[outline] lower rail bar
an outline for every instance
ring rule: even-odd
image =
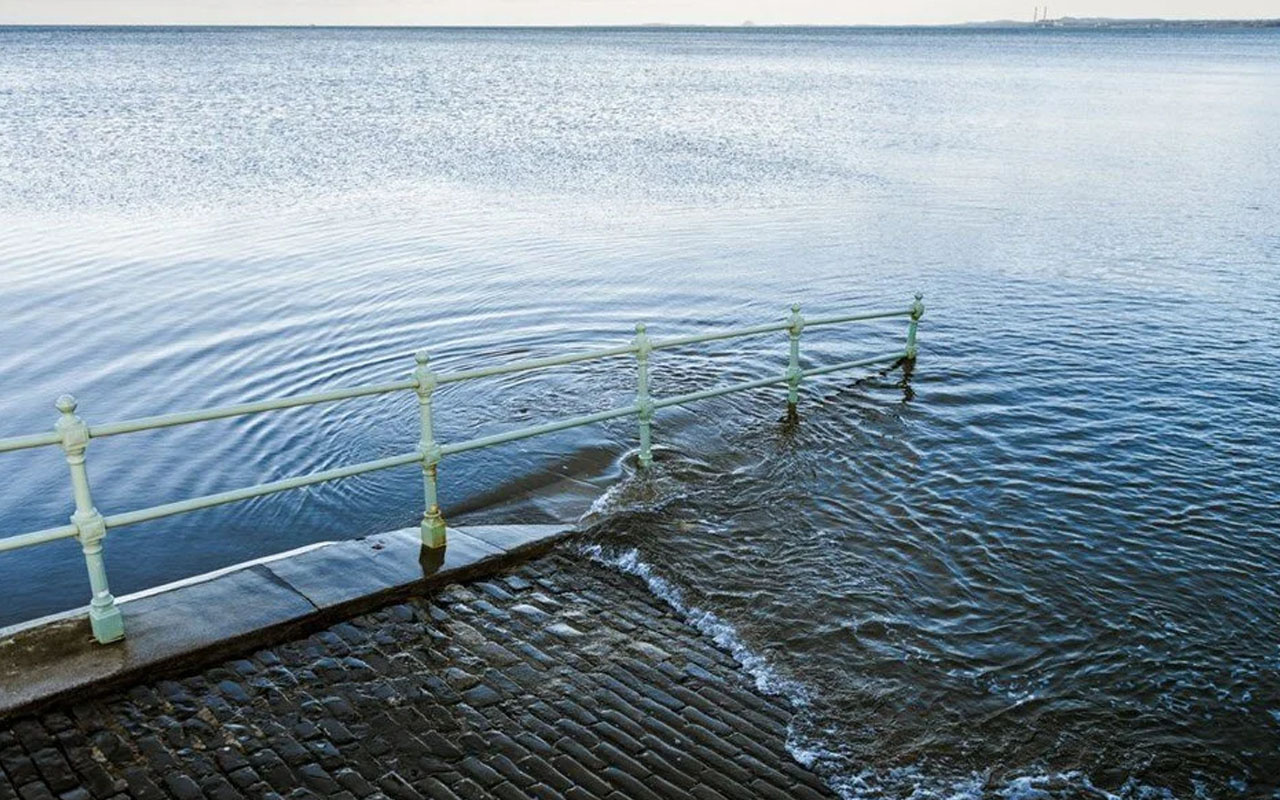
[[[637,413],[638,407],[633,405],[596,413],[570,418],[551,423],[446,445],[441,447],[442,456],[522,439],[566,429],[622,417]]]
[[[789,378],[783,374],[706,390],[669,397],[654,401],[655,408],[663,408],[680,405],[711,398],[731,393],[783,383]]]
[[[115,528],[191,511],[343,478],[383,469],[420,462],[422,457],[420,453],[415,452],[276,481],[251,487],[228,491],[105,517],[107,528]]]
[[[656,400],[653,404],[655,408],[663,408],[680,405],[711,398],[735,392],[744,391],[788,382],[789,378],[787,374],[774,376]],[[800,375],[807,377],[826,374],[856,367],[895,361],[904,357],[904,353],[900,351],[854,361],[844,362],[829,366],[802,371]]]
[[[898,351],[868,358],[840,363],[824,367],[814,368],[802,371],[802,376],[807,377],[825,374],[863,366],[868,366],[879,363],[894,362],[907,356],[904,352]]]
[[[437,384],[444,384],[516,372],[562,365],[584,361],[629,354],[635,351],[633,345],[625,345],[600,350],[583,352],[516,362],[510,364],[436,375]]]

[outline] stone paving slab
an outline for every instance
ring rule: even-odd
[[[377,798],[544,798],[569,800],[791,798],[833,798],[819,778],[793,761],[784,747],[792,710],[784,699],[761,695],[732,659],[652,596],[638,580],[562,553],[553,553],[494,577],[460,583],[332,625],[327,629],[178,678],[140,683],[107,695],[0,724],[0,800],[150,798]]]
[[[512,525],[451,528],[444,551],[421,548],[419,530],[410,528],[348,541],[326,543],[203,576],[119,600],[127,635],[123,641],[104,646],[93,641],[84,612],[0,632],[0,717],[173,670],[192,667],[331,623],[434,585],[493,571],[571,533],[569,527],[552,525]]]

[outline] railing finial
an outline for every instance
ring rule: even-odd
[[[88,426],[74,413],[78,405],[74,395],[62,394],[54,403],[61,415],[55,426],[69,467],[76,510],[69,519],[77,530],[77,537],[81,544],[90,582],[91,596],[88,613],[92,632],[99,643],[108,643],[124,638],[124,628],[122,616],[109,589],[103,556],[103,542],[107,533],[105,520],[93,504],[85,464],[87,447],[91,436]]]

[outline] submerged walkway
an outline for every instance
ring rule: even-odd
[[[493,798],[638,799],[833,798],[817,776],[795,763],[784,747],[792,710],[785,700],[760,694],[734,661],[653,597],[637,580],[566,555],[552,553],[494,578],[459,584],[340,623],[313,635],[249,654],[184,678],[141,684],[92,700],[0,723],[0,799],[197,798]]]

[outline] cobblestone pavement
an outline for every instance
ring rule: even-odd
[[[635,579],[556,553],[492,579],[459,585],[335,625],[328,630],[177,680],[164,680],[0,726],[0,800],[118,798],[427,798],[729,799],[832,797],[819,778],[793,762],[783,745],[791,712],[785,701],[760,695],[734,662],[649,594]]]

